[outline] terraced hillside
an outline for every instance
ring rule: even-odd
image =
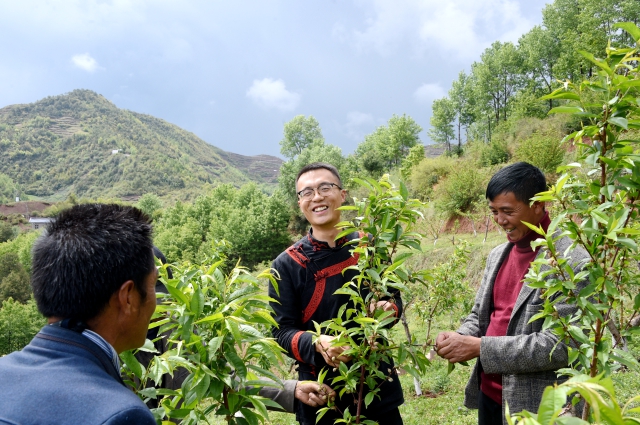
[[[281,162],[279,158],[264,155],[249,157],[227,152],[208,144],[193,134],[165,121],[146,115],[120,109],[100,95],[88,90],[76,90],[68,94],[46,98],[32,104],[6,106],[0,110],[0,173],[8,174],[27,194],[47,198],[57,198],[71,192],[85,197],[130,197],[150,192],[161,194],[174,193],[176,198],[184,198],[199,191],[206,185],[229,183],[237,185],[252,181],[268,185],[275,185]]]

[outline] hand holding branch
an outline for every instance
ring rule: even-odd
[[[315,345],[317,352],[321,353],[326,363],[333,367],[338,367],[341,362],[347,362],[351,360],[351,357],[341,354],[350,348],[349,346],[334,346],[333,341],[336,337],[325,335],[320,335]]]
[[[481,339],[476,337],[461,335],[455,332],[441,332],[436,339],[436,351],[439,356],[446,359],[451,363],[456,363],[466,361],[480,356],[480,345]]]
[[[319,384],[314,381],[298,381],[295,390],[295,398],[307,405],[314,407],[319,407],[325,405],[327,401],[335,399],[335,392],[330,387],[325,384]]]

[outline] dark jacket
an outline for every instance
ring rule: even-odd
[[[25,425],[92,424],[123,425],[127,424],[156,425],[153,416],[143,402],[123,384],[119,374],[104,351],[78,332],[55,326],[45,326],[23,350],[12,353],[0,359],[0,423]]]
[[[344,245],[359,236],[356,232],[337,241],[334,249],[326,243],[316,240],[310,233],[277,257],[272,267],[279,272],[280,278],[278,282],[279,296],[271,285],[268,294],[279,302],[270,303],[275,313],[275,319],[279,326],[271,331],[278,342],[297,363],[300,380],[315,380],[322,367],[328,367],[325,383],[331,385],[332,378],[340,374],[326,364],[321,354],[315,352],[312,334],[306,331],[315,331],[314,322],[320,323],[337,317],[340,307],[349,302],[349,295],[334,295],[335,291],[340,288],[357,274],[354,270],[344,269],[357,264],[358,258],[351,255],[351,245]],[[397,374],[392,373],[391,382],[386,381],[381,384],[380,399],[376,399],[364,414],[371,419],[377,420],[376,416],[399,406],[404,402],[401,386]],[[302,415],[307,422],[315,423],[315,409],[300,404],[298,415],[299,421]],[[337,404],[342,408],[353,404],[351,395],[345,395]],[[402,314],[402,302],[399,295],[393,299],[398,309],[397,313],[398,317]],[[380,370],[386,370],[393,365],[383,365]],[[322,419],[328,418],[329,414]]]

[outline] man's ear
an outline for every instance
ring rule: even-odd
[[[133,280],[128,280],[122,284],[118,291],[114,294],[120,310],[125,313],[130,313],[134,304],[133,296],[137,293]]]
[[[537,201],[535,201],[532,206],[534,208],[534,212],[538,215],[543,215],[545,212],[545,202]]]

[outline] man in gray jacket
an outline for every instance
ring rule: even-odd
[[[530,411],[537,412],[544,388],[562,380],[556,376],[556,371],[568,365],[567,347],[549,330],[542,331],[543,319],[529,323],[531,317],[540,312],[543,302],[540,291],[523,284],[523,280],[534,258],[545,254],[543,249],[532,250],[531,242],[538,238],[523,222],[539,225],[546,231],[550,221],[543,202],[529,202],[535,194],[546,190],[546,182],[542,171],[527,163],[521,162],[506,167],[496,173],[489,182],[486,193],[493,219],[506,232],[508,241],[492,250],[488,257],[484,274],[472,311],[456,332],[441,332],[436,339],[436,350],[439,355],[453,363],[478,358],[465,391],[465,406],[478,409],[479,425],[505,423],[504,406],[508,402],[510,412]],[[580,270],[588,254],[583,249],[575,248],[571,251],[571,262],[575,272]],[[573,241],[565,237],[556,242],[556,251],[563,254]],[[570,315],[576,308],[559,302],[555,307],[560,315]]]

